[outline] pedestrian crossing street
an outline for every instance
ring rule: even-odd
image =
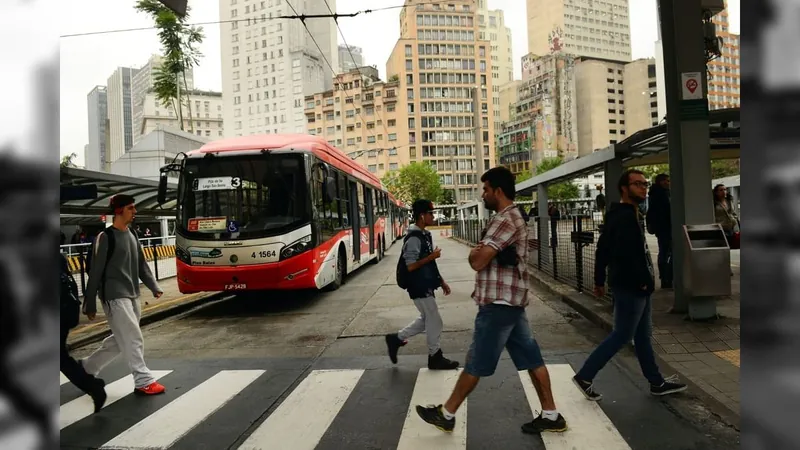
[[[342,449],[395,449],[404,450],[487,448],[492,446],[554,450],[607,449],[620,450],[642,447],[632,446],[600,404],[586,400],[570,380],[574,372],[570,364],[548,364],[554,394],[559,411],[567,418],[569,429],[566,433],[547,433],[540,436],[524,435],[519,427],[542,409],[528,372],[517,372],[509,363],[505,370],[483,380],[457,413],[455,431],[444,433],[422,421],[413,408],[418,404],[443,403],[455,384],[459,371],[439,372],[413,368],[287,370],[264,368],[232,369],[212,367],[207,370],[189,368],[153,370],[153,374],[167,387],[167,394],[151,397],[134,396],[130,374],[114,379],[106,377],[108,398],[103,410],[94,415],[92,401],[61,376],[62,392],[59,419],[62,448],[143,449]],[[625,424],[635,441],[647,423]],[[652,402],[642,391],[636,395]],[[617,423],[621,417],[617,408]]]
[[[329,361],[289,360],[159,360],[150,362],[152,374],[168,388],[166,394],[150,397],[133,395],[133,381],[122,362],[103,371],[108,399],[103,410],[94,415],[92,401],[61,376],[61,399],[58,419],[63,449],[278,449],[353,450],[357,449],[446,450],[501,448],[548,450],[594,450],[715,448],[702,433],[680,419],[612,364],[597,379],[605,399],[598,403],[587,401],[571,381],[574,369],[586,356],[576,355],[547,362],[557,409],[566,417],[569,431],[532,436],[521,433],[520,426],[542,410],[528,372],[518,372],[508,358],[501,361],[495,374],[482,380],[457,413],[454,433],[444,433],[420,420],[414,406],[445,403],[461,371],[438,372],[420,368],[410,357],[395,367],[381,359],[346,359]]]

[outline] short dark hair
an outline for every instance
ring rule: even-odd
[[[507,198],[512,201],[515,199],[516,192],[515,185],[515,178],[511,171],[507,168],[502,166],[498,166],[488,170],[481,176],[480,181],[483,182],[488,182],[490,187],[493,189],[501,189]]]
[[[622,173],[619,179],[618,184],[618,190],[621,195],[623,192],[622,188],[630,185],[630,177],[632,174],[636,174],[644,176],[644,174],[642,171],[635,169],[629,169]]]
[[[663,173],[659,174],[655,177],[654,182],[656,184],[660,183],[665,180],[669,178],[669,175],[666,173]]]

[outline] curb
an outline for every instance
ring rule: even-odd
[[[220,299],[227,294],[223,292],[217,292],[199,296],[191,300],[158,310],[142,316],[139,323],[141,327],[152,324],[157,322],[180,314],[194,308],[216,300]],[[107,326],[68,342],[66,345],[68,351],[73,351],[87,345],[101,341],[112,334],[111,330]]]
[[[553,280],[546,279],[535,271],[531,271],[530,278],[534,284],[560,297],[563,302],[568,305],[591,322],[609,332],[613,329],[613,317],[610,312],[598,311],[600,306],[592,307],[593,303],[598,302],[595,298],[587,294],[583,294],[568,286]],[[699,399],[715,414],[739,431],[741,418],[740,414],[726,406],[721,402],[706,392],[688,377],[682,376],[681,380],[689,386],[692,395]],[[669,362],[664,360],[659,353],[655,352],[655,357],[659,366],[672,368]],[[628,344],[628,348],[632,348],[632,344]]]

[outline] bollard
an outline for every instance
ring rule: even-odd
[[[583,247],[580,242],[575,242],[576,262],[577,288],[578,292],[583,292],[584,288],[584,284]],[[574,223],[573,230],[579,233],[583,232],[582,231],[582,217],[579,216],[574,218]]]

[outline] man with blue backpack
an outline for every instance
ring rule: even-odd
[[[460,364],[444,357],[440,345],[443,323],[433,291],[441,287],[445,295],[449,295],[451,291],[450,286],[441,277],[436,261],[441,255],[441,250],[433,245],[431,233],[425,229],[434,223],[434,206],[430,200],[421,199],[413,202],[412,209],[414,223],[409,226],[397,267],[396,275],[398,286],[406,290],[421,315],[397,333],[386,334],[385,338],[391,362],[397,364],[397,354],[400,347],[406,345],[408,338],[426,332],[428,348],[428,370],[455,370]]]

